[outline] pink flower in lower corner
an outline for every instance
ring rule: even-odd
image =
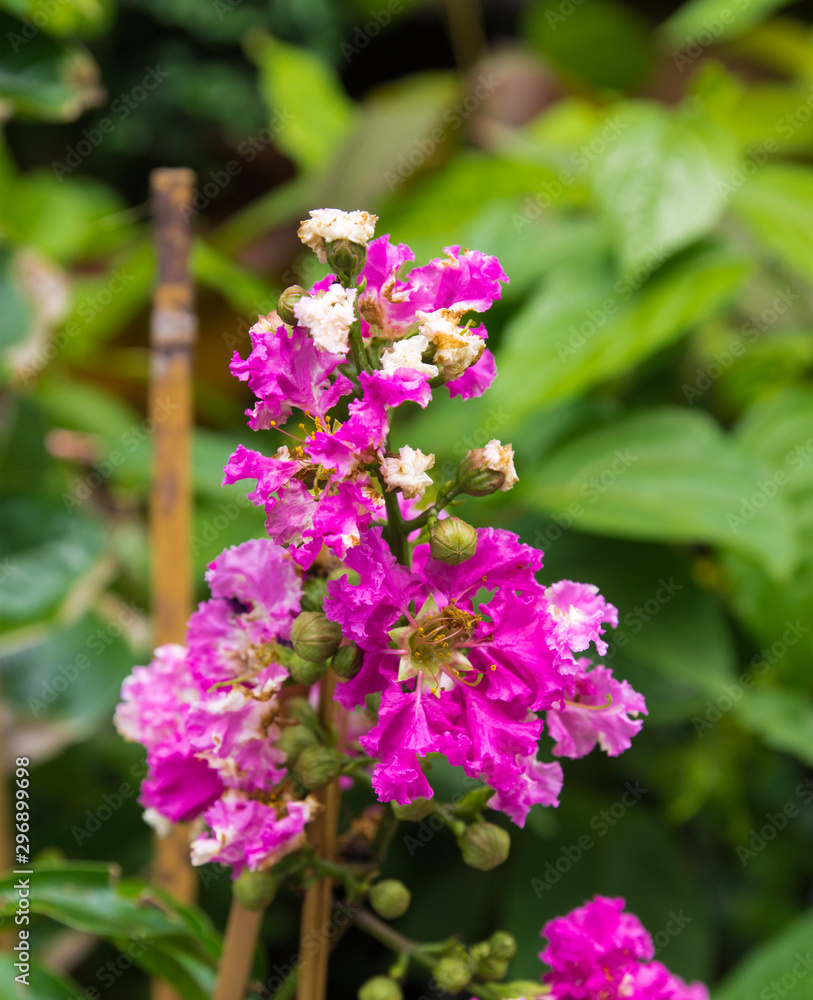
[[[261,797],[253,798],[243,792],[230,789],[205,812],[204,819],[209,829],[192,842],[192,865],[218,862],[232,866],[232,877],[237,878],[245,866],[254,871],[267,870],[288,854],[300,848],[305,843],[305,828],[320,807],[312,797],[296,800],[279,797],[264,801]]]
[[[699,983],[689,985],[658,962],[653,961],[654,947],[650,936],[635,915],[624,911],[625,900],[598,896],[564,916],[550,921],[541,932],[549,941],[539,957],[552,970],[543,976],[550,1000],[708,1000],[707,988]]]

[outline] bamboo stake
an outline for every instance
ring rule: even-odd
[[[325,877],[307,891],[302,909],[299,952],[301,960],[296,1000],[324,1000],[326,994],[329,945],[325,932],[331,918],[333,882]],[[318,857],[334,861],[339,810],[339,784],[337,780],[316,794],[324,808],[310,826],[309,839]],[[332,726],[334,710],[333,693],[336,678],[332,671],[328,671],[321,685],[319,713],[321,723],[327,730]]]
[[[150,512],[150,529],[153,635],[155,645],[184,642],[186,625],[193,598],[189,548],[191,509],[190,445],[192,420],[192,354],[197,332],[193,287],[189,272],[191,233],[189,221],[195,176],[191,170],[160,168],[150,174],[158,280],[153,296],[150,336],[151,350],[150,397],[149,411],[154,423],[154,452]],[[181,824],[165,838],[155,838],[152,880],[185,904],[195,901],[198,881],[189,861],[188,834]],[[175,991],[166,983],[152,982],[152,1000],[179,1000]]]
[[[249,910],[234,899],[231,904],[220,965],[213,1000],[242,1000],[250,975],[254,951],[259,936],[264,910]]]

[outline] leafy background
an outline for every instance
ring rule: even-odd
[[[189,998],[209,994],[218,935],[199,910],[181,911],[143,887],[151,843],[135,799],[142,755],[115,735],[109,721],[122,677],[149,653],[146,521],[151,433],[146,404],[148,299],[153,275],[146,176],[154,165],[191,165],[199,176],[194,259],[201,325],[196,374],[194,555],[198,573],[223,547],[262,533],[261,518],[236,491],[219,488],[221,464],[244,431],[245,392],[227,374],[231,352],[246,349],[249,322],[272,307],[282,286],[320,276],[295,240],[296,223],[310,207],[367,208],[423,261],[453,242],[499,255],[512,282],[488,319],[501,374],[480,402],[447,401],[399,428],[402,439],[436,453],[440,470],[494,435],[515,445],[521,482],[510,494],[462,509],[464,517],[509,527],[546,551],[544,578],[594,580],[622,612],[608,660],[648,698],[650,719],[625,756],[568,762],[561,810],[535,810],[502,869],[476,876],[464,869],[449,835],[398,840],[387,871],[412,885],[415,902],[398,927],[423,939],[459,930],[473,940],[503,926],[522,944],[511,975],[535,978],[541,924],[597,892],[623,894],[655,935],[660,958],[677,972],[712,983],[714,1000],[753,1000],[776,981],[797,1000],[813,996],[813,977],[791,972],[810,942],[813,811],[799,788],[813,767],[813,45],[809,5],[771,0],[693,0],[681,6],[596,0],[483,4],[482,19],[464,5],[324,0],[1,0],[0,85],[0,354],[4,389],[0,401],[0,642],[7,753],[32,757],[34,845],[43,855],[35,934],[39,962],[32,997],[147,996],[145,969],[170,977]],[[332,989],[346,997],[388,958],[354,930],[332,963]],[[266,916],[268,976],[295,954],[298,902],[283,895]],[[204,869],[200,903],[222,929],[229,898],[228,877]],[[447,797],[456,791],[453,774],[436,767],[432,780]],[[2,959],[0,996],[15,997],[9,961]],[[114,888],[101,861],[120,865],[126,878]],[[8,913],[8,882],[0,886],[0,911]],[[625,785],[645,789],[630,807]],[[568,864],[585,834],[592,845]],[[135,956],[132,934],[149,941]]]

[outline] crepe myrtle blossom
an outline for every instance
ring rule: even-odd
[[[279,661],[290,635],[293,618],[299,610],[302,589],[297,568],[272,541],[253,540],[226,550],[210,564],[206,575],[213,597],[202,603],[189,621],[186,646],[170,645],[158,648],[149,667],[136,667],[122,685],[122,701],[115,713],[115,723],[123,737],[141,743],[147,750],[148,772],[140,794],[148,820],[159,829],[169,822],[197,820],[225,797],[228,803],[263,795],[286,779],[285,753],[274,745],[280,734],[278,720],[281,710],[278,694],[289,673]],[[243,824],[240,844],[248,845],[246,859],[260,857],[273,839],[274,816],[263,816],[260,825]],[[250,839],[254,831],[259,839],[256,844]]]
[[[304,296],[294,305],[293,312],[299,324],[307,328],[316,345],[324,351],[336,355],[346,355],[349,348],[348,334],[355,318],[354,308],[356,289],[345,289],[340,283],[334,283],[325,291],[313,296]]]
[[[298,236],[303,243],[315,252],[322,263],[326,262],[326,245],[342,239],[361,246],[367,246],[368,242],[373,238],[377,217],[365,211],[344,212],[336,209],[318,209],[309,211],[309,219],[302,222],[298,231]]]
[[[400,448],[397,457],[391,456],[382,460],[380,468],[382,476],[389,490],[400,489],[405,500],[420,497],[433,482],[427,471],[434,466],[435,458],[433,454],[426,455],[421,451],[406,445]]]
[[[708,1000],[708,991],[702,983],[687,984],[659,962],[652,960],[655,953],[652,939],[635,915],[624,911],[625,901],[621,898],[596,897],[571,912],[546,924],[542,932],[549,942],[538,957],[551,968],[543,977],[548,1000],[657,1000]]]
[[[580,691],[579,682],[591,676],[566,644],[568,639],[579,649],[588,633],[592,642],[600,641],[603,622],[615,620],[616,610],[606,603],[603,612],[565,633],[553,634],[560,621],[554,616],[548,591],[536,581],[542,553],[520,542],[511,532],[489,528],[478,530],[475,555],[453,567],[431,557],[428,544],[416,546],[412,571],[397,564],[383,541],[381,528],[370,528],[344,561],[359,577],[356,585],[346,577],[330,582],[324,610],[364,652],[362,667],[354,679],[337,684],[335,697],[348,708],[361,704],[369,693],[381,692],[378,724],[359,742],[377,760],[372,781],[380,800],[404,804],[433,794],[419,762],[429,753],[441,753],[471,776],[483,779],[499,793],[491,802],[522,826],[531,804],[556,804],[561,783],[560,765],[535,759],[544,721],[535,713],[557,707],[565,719]],[[579,750],[584,746],[587,732],[600,733],[619,724],[606,722],[603,713],[616,707],[605,703],[586,711],[579,707]],[[631,736],[613,731],[618,740]]]
[[[505,492],[512,488],[519,481],[514,464],[514,452],[511,444],[503,445],[496,439],[491,439],[481,450],[485,467],[493,471],[501,473],[506,477],[500,490]],[[598,647],[603,656],[605,650]],[[618,626],[616,621],[612,623],[614,627]]]

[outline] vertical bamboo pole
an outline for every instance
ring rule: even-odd
[[[301,959],[297,993],[298,1000],[323,1000],[326,996],[328,961],[330,945],[325,932],[331,917],[333,884],[331,879],[325,877],[307,891],[302,908],[299,951]],[[334,860],[339,809],[339,784],[337,779],[317,794],[324,809],[310,826],[309,839],[318,856],[328,860]],[[332,725],[334,711],[333,692],[336,678],[332,671],[328,671],[321,684],[319,711],[321,724],[328,730]]]
[[[192,577],[189,550],[191,507],[190,447],[192,419],[192,356],[197,330],[192,280],[189,271],[191,228],[189,222],[195,175],[191,170],[160,168],[150,174],[157,272],[150,328],[151,358],[149,413],[154,422],[154,452],[150,512],[150,533],[153,634],[154,645],[184,642],[186,622],[192,605]],[[152,880],[182,902],[194,902],[198,883],[190,861],[187,830],[180,824],[167,837],[155,839]],[[152,1000],[179,1000],[173,988],[156,980],[152,985]]]

